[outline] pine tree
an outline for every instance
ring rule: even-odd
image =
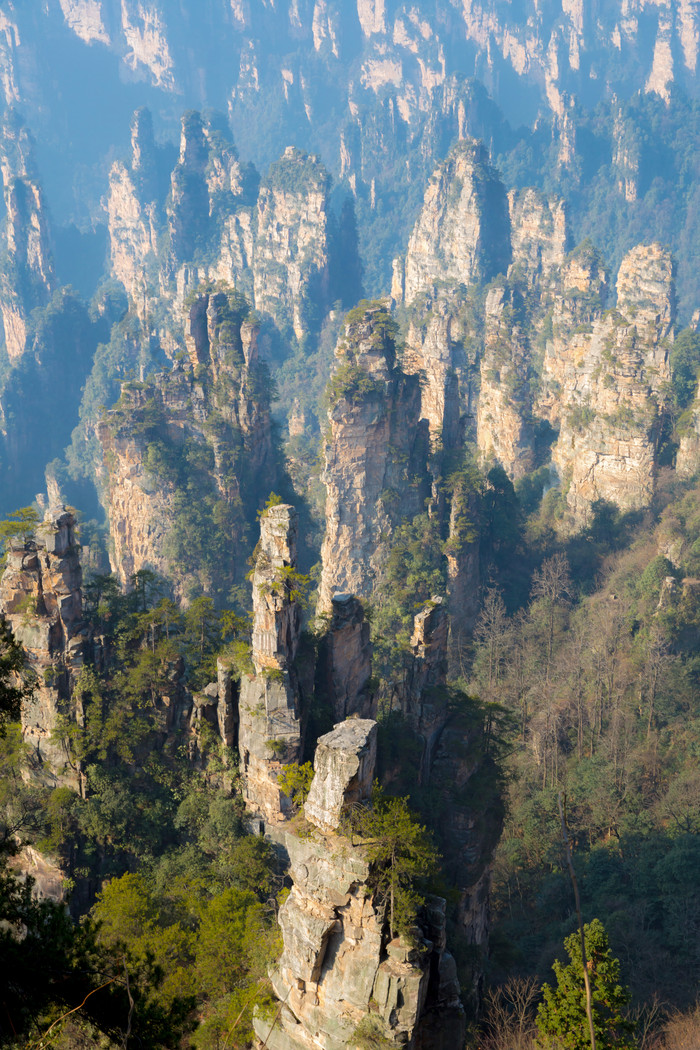
[[[586,1008],[580,938],[577,932],[565,939],[565,947],[570,959],[568,966],[556,960],[553,969],[557,979],[556,987],[545,985],[543,989],[544,1000],[540,1006],[536,1020],[542,1046],[562,1048],[566,1050],[588,1050],[591,1044]],[[601,922],[596,919],[584,926],[587,962],[591,983],[593,1014],[597,1050],[634,1050],[631,1038],[632,1024],[624,1016],[630,997],[628,991],[619,982],[620,962],[612,956],[607,934]]]

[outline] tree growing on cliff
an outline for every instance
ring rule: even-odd
[[[22,681],[21,676],[25,663],[25,656],[22,647],[16,642],[9,625],[0,617],[0,738],[5,735],[7,721],[19,718],[21,702],[27,691]]]
[[[568,1050],[588,1050],[591,1044],[585,997],[580,936],[575,933],[565,939],[565,947],[570,959],[568,966],[556,960],[553,967],[557,982],[556,987],[544,985],[543,998],[536,1020],[542,1046]],[[611,953],[607,934],[601,922],[597,919],[584,926],[586,955],[591,987],[592,1008],[597,1050],[633,1050],[632,1024],[624,1014],[630,998],[628,991],[619,983],[620,963]]]
[[[408,799],[387,796],[379,785],[375,783],[370,807],[358,807],[351,815],[352,829],[364,839],[365,850],[372,867],[369,884],[379,896],[389,902],[389,925],[392,938],[398,933],[407,935],[414,924],[421,898],[415,887],[418,880],[428,877],[436,870],[439,857],[428,831],[417,821],[408,808]]]

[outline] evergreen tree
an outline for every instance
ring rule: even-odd
[[[539,1008],[536,1021],[542,1045],[570,1050],[588,1050],[591,1042],[586,1007],[580,939],[578,932],[567,937],[564,943],[571,962],[567,966],[556,960],[553,969],[557,979],[556,988],[546,984],[543,989],[544,1000]],[[607,934],[601,922],[596,919],[584,926],[587,963],[591,984],[593,1015],[597,1050],[632,1050],[633,1044],[631,1037],[632,1025],[624,1015],[630,997],[628,991],[619,983],[620,963],[611,953]]]
[[[371,808],[360,808],[353,813],[352,827],[367,840],[365,846],[367,855],[372,865],[370,884],[389,903],[389,924],[392,937],[397,933],[408,934],[415,920],[420,898],[415,889],[416,880],[431,874],[437,866],[438,854],[426,829],[415,820],[408,807],[408,799],[386,796],[379,785],[374,785]]]

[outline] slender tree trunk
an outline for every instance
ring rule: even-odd
[[[586,995],[586,1009],[590,1034],[591,1050],[596,1050],[596,1041],[593,1017],[591,989],[586,956],[585,939],[577,880],[575,873],[567,831],[561,793],[558,793],[558,804],[563,840],[565,848],[566,858],[573,889],[581,943],[583,977]]]

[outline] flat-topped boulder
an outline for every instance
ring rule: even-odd
[[[376,761],[377,723],[371,719],[351,718],[334,726],[332,731],[319,738],[314,761],[315,774],[305,806],[305,815],[308,820],[323,831],[329,832],[337,829],[344,809],[368,797],[371,791]]]

